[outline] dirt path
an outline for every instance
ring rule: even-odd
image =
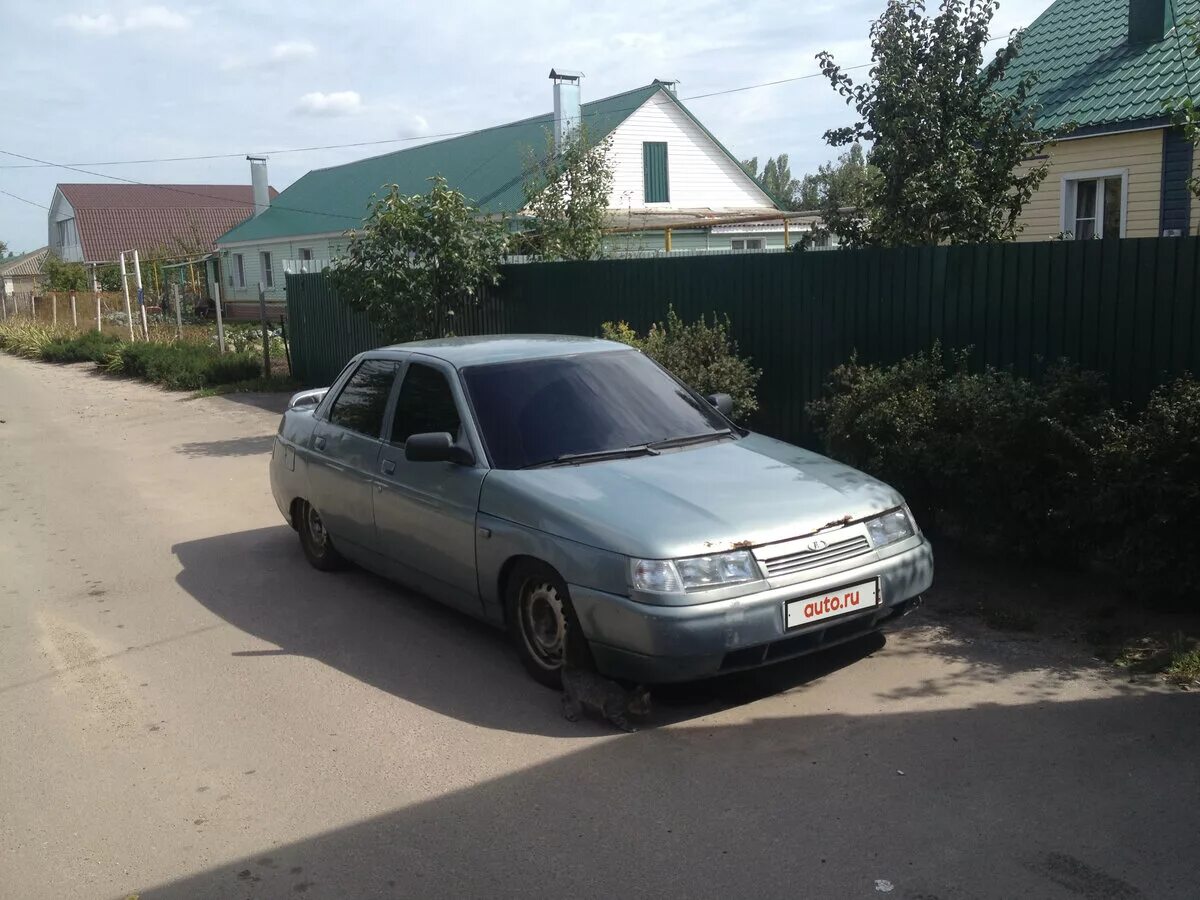
[[[1069,665],[1036,643],[952,630],[929,613],[889,637],[758,675],[663,693],[653,728],[629,737],[560,719],[557,697],[528,680],[498,634],[359,571],[325,577],[308,569],[269,495],[265,470],[278,414],[256,398],[191,400],[150,387],[0,356],[0,823],[0,897],[103,897],[640,896],[1149,898],[1194,897],[1200,851],[1200,707],[1196,696]]]

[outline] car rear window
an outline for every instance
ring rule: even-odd
[[[331,407],[329,415],[330,422],[368,436],[378,438],[381,432],[383,419],[390,393],[399,364],[391,360],[369,359],[362,362],[343,388]]]

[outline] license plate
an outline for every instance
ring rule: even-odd
[[[873,608],[881,602],[878,579],[868,581],[839,588],[823,594],[816,594],[790,601],[786,605],[786,622],[788,630],[818,621]]]

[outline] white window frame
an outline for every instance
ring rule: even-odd
[[[746,250],[765,250],[765,239],[760,237],[753,237],[751,238],[739,238],[731,239],[731,250],[737,251]],[[752,242],[755,246],[749,246]]]
[[[270,289],[274,287],[274,280],[272,255],[270,251],[260,251],[260,265],[262,269],[264,287]]]
[[[1118,237],[1125,238],[1128,224],[1129,168],[1111,168],[1107,169],[1065,173],[1061,179],[1060,232],[1074,235],[1075,227],[1076,190],[1079,182],[1098,181],[1120,176],[1122,180],[1121,197],[1120,232]],[[1096,211],[1096,232],[1098,237],[1113,237],[1103,233],[1104,213],[1104,193],[1102,184],[1097,188]]]
[[[246,285],[245,278],[245,274],[244,255],[240,253],[234,253],[234,265],[236,276],[236,287],[244,289]]]
[[[313,258],[313,252],[312,248],[301,247],[298,251],[299,255],[299,260],[304,261],[311,261]]]

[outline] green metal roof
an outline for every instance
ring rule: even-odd
[[[1133,45],[1127,41],[1129,0],[1056,0],[1024,33],[1021,52],[1010,67],[1005,80],[1031,72],[1039,76],[1031,99],[1040,107],[1039,124],[1051,128],[1073,123],[1077,127],[1095,129],[1165,117],[1163,101],[1180,96],[1196,96],[1200,89],[1200,62],[1185,35],[1174,29],[1160,42]],[[1200,19],[1200,0],[1165,0],[1173,6],[1175,22]]]
[[[485,214],[516,213],[523,204],[523,181],[529,153],[544,151],[548,130],[554,125],[552,112],[535,117],[330,168],[311,171],[276,197],[267,211],[240,224],[217,239],[218,243],[276,239],[290,236],[344,231],[362,224],[369,199],[385,185],[395,184],[406,194],[427,193],[431,176],[442,175],[451,187],[463,193]],[[581,113],[590,141],[600,142],[648,99],[665,88],[657,82],[640,88],[582,105]]]

